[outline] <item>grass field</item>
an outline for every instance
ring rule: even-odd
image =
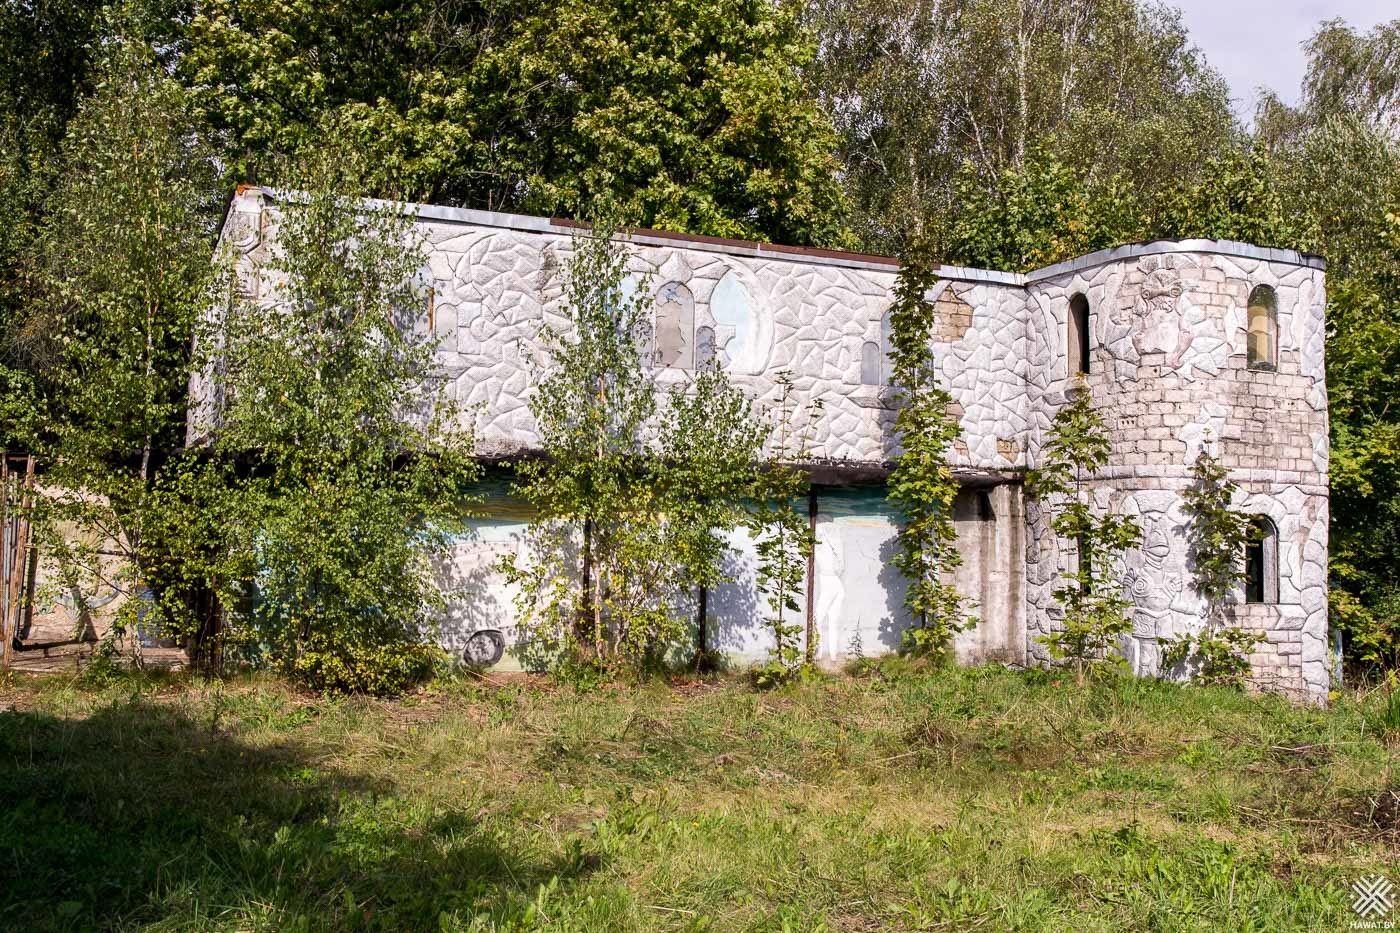
[[[1297,709],[1277,699],[1128,679],[1080,691],[1048,674],[982,669],[921,673],[897,665],[762,694],[738,679],[579,691],[536,682],[449,682],[396,702],[304,696],[266,679],[214,682],[131,676],[97,688],[66,679],[9,680],[0,699],[0,779],[5,802],[0,824],[0,927],[198,929],[1067,929],[1342,929],[1353,918],[1347,886],[1358,876],[1385,872],[1400,884],[1400,748],[1381,728],[1381,700],[1344,697],[1329,711]]]

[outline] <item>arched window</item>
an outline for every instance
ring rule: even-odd
[[[880,345],[872,341],[867,341],[862,344],[861,353],[861,385],[877,386],[882,384],[881,359],[882,355]]]
[[[1251,531],[1245,550],[1245,597],[1247,603],[1272,604],[1278,602],[1277,528],[1268,517],[1256,516],[1250,520]]]
[[[1253,289],[1248,299],[1247,322],[1247,363],[1250,370],[1273,371],[1277,368],[1277,294],[1271,286],[1261,285]]]
[[[658,294],[658,302],[655,314],[654,341],[654,361],[658,366],[685,369],[691,369],[694,361],[692,337],[694,326],[694,301],[690,291],[683,283],[669,282],[662,286]]]
[[[1069,376],[1084,375],[1090,373],[1090,344],[1089,305],[1086,297],[1082,294],[1075,294],[1070,300],[1067,327],[1068,372]]]
[[[695,361],[697,370],[717,365],[716,347],[715,343],[716,337],[714,328],[707,325],[703,325],[696,329]]]
[[[768,351],[759,345],[759,320],[748,288],[732,269],[722,277],[711,294],[709,305],[712,318],[719,332],[725,335],[722,341],[715,344],[719,367],[743,373],[753,373],[759,371]]]

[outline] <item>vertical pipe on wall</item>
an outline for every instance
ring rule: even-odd
[[[809,522],[809,544],[807,556],[806,581],[806,634],[805,657],[807,664],[814,662],[816,655],[815,598],[815,546],[818,506],[818,499],[815,486],[809,485],[808,500]]]

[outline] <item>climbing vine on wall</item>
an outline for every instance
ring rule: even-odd
[[[1178,639],[1162,639],[1164,667],[1187,663],[1195,679],[1203,683],[1239,685],[1250,670],[1247,655],[1260,638],[1229,624],[1230,611],[1245,576],[1243,557],[1246,545],[1254,532],[1249,517],[1230,508],[1239,488],[1219,459],[1203,448],[1192,465],[1193,484],[1183,493],[1184,508],[1189,518],[1188,533],[1189,557],[1196,589],[1206,604],[1205,624],[1199,633]]]
[[[947,412],[952,398],[938,384],[930,338],[936,310],[924,297],[937,280],[924,250],[912,249],[902,265],[890,313],[890,358],[896,405],[895,427],[902,449],[888,482],[888,495],[902,517],[894,563],[909,581],[904,603],[915,624],[904,633],[904,646],[909,652],[941,658],[948,652],[953,635],[972,624],[965,611],[964,599],[945,576],[961,564],[952,512],[958,486],[948,460],[948,448],[959,433],[958,421]]]
[[[1130,604],[1115,576],[1124,552],[1140,543],[1141,530],[1134,517],[1097,511],[1085,486],[1085,477],[1106,465],[1111,450],[1104,421],[1092,405],[1087,387],[1071,387],[1069,402],[1058,411],[1041,454],[1041,466],[1028,472],[1027,491],[1047,506],[1051,514],[1051,528],[1062,543],[1076,542],[1078,555],[1074,568],[1063,575],[1064,584],[1053,592],[1055,600],[1063,612],[1063,626],[1040,639],[1055,659],[1073,666],[1080,687],[1095,667],[1123,661],[1114,650],[1132,627],[1127,614]]]

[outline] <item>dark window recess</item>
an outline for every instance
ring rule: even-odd
[[[1089,305],[1086,297],[1082,294],[1075,294],[1070,301],[1067,334],[1067,347],[1069,363],[1068,371],[1071,376],[1089,374],[1091,360],[1090,339]]]
[[[1267,604],[1276,603],[1278,598],[1277,559],[1277,534],[1274,524],[1263,516],[1252,519],[1250,536],[1245,549],[1245,602],[1252,604]]]
[[[1246,547],[1246,603],[1264,603],[1264,561],[1262,541],[1251,540]]]

